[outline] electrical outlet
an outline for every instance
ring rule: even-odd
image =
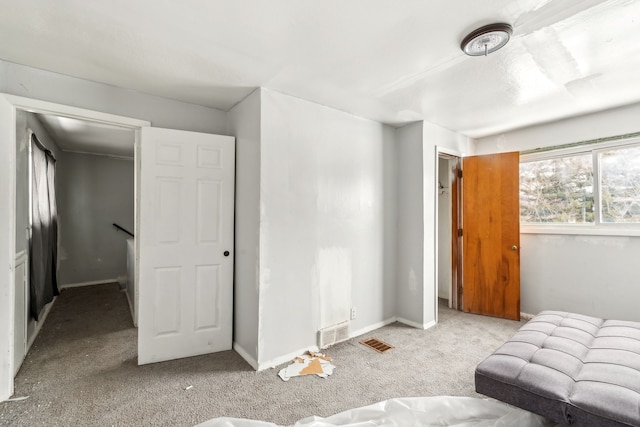
[[[357,314],[356,307],[352,307],[350,310],[350,319],[352,320],[356,319]]]

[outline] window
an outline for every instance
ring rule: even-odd
[[[594,145],[522,155],[520,166],[520,211],[522,224],[608,226],[614,224],[622,224],[640,226],[640,142],[636,139],[634,142]]]
[[[598,163],[600,167],[601,221],[605,223],[640,223],[640,146],[607,150],[598,153]]]

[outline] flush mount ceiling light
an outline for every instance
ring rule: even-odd
[[[484,26],[473,31],[464,38],[461,44],[461,48],[467,55],[474,56],[485,56],[503,47],[509,40],[513,30],[509,24],[501,23],[496,23]]]

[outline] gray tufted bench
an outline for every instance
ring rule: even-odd
[[[607,320],[558,311],[543,311],[523,326],[513,337],[477,366],[475,374],[476,391],[488,396],[541,415],[555,422],[578,426],[640,426],[640,322]]]

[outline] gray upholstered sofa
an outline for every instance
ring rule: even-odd
[[[544,311],[525,324],[512,338],[476,367],[475,376],[476,390],[480,393],[541,415],[555,422],[578,426],[640,426],[640,322],[608,320],[557,311]]]

